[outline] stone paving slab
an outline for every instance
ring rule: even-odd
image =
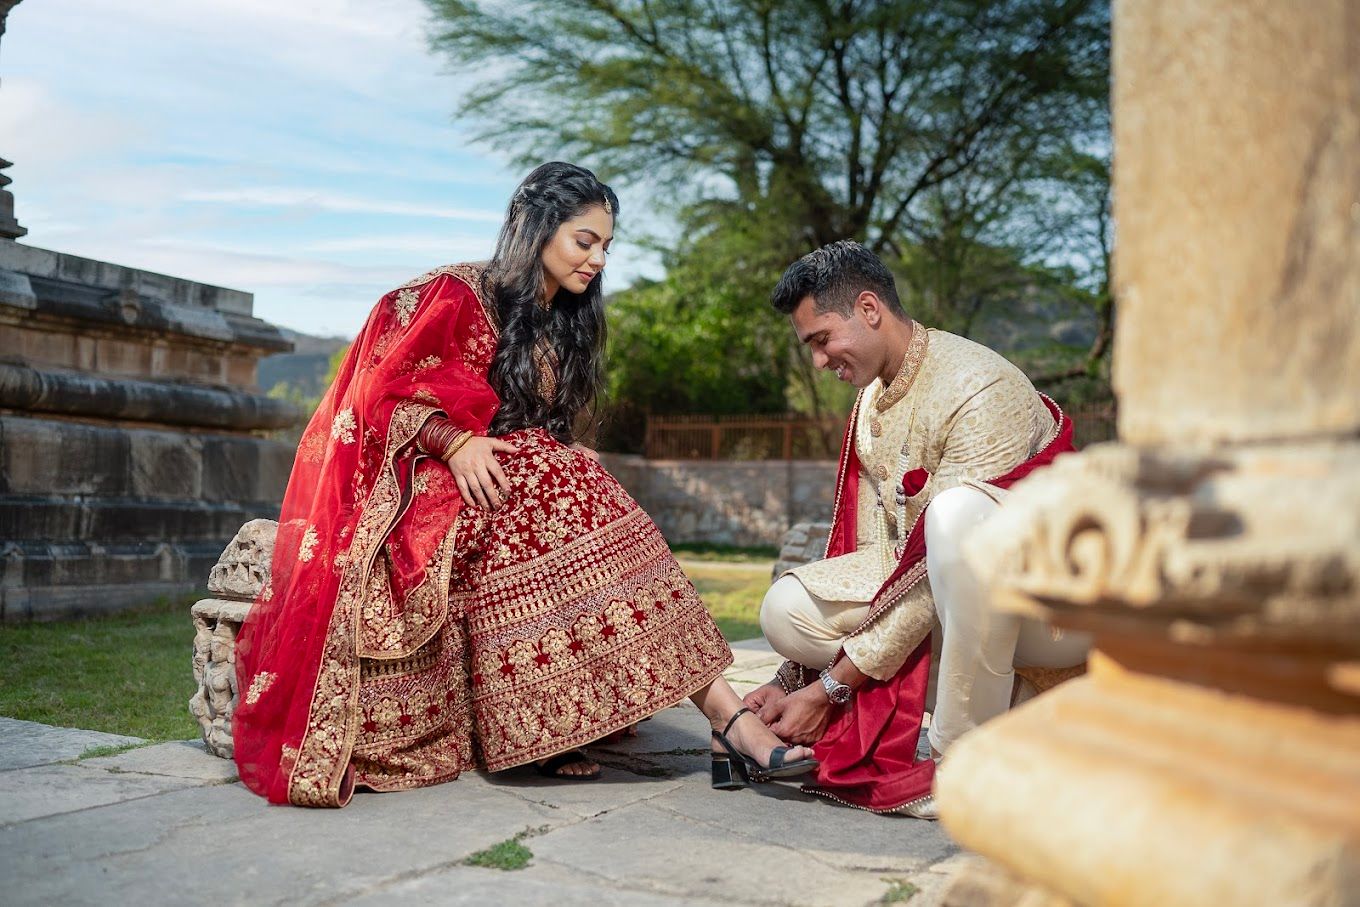
[[[876,875],[847,872],[819,861],[797,846],[801,837],[812,832],[812,825],[784,823],[792,838],[789,845],[770,845],[707,823],[688,820],[672,811],[647,804],[638,804],[625,811],[603,815],[595,820],[561,829],[529,842],[536,857],[596,875],[614,885],[647,886],[659,893],[756,904],[795,904],[828,905],[869,904],[883,896],[889,886]],[[739,812],[735,802],[729,815]],[[705,796],[696,789],[693,796]]]
[[[94,747],[135,745],[146,742],[140,738],[92,731],[53,727],[35,722],[0,717],[0,771],[18,769],[73,760]]]
[[[316,904],[341,902],[391,882],[457,866],[466,856],[527,830],[552,825],[550,812],[500,790],[473,774],[441,786],[399,794],[359,794],[344,810],[310,810],[270,806],[238,784],[198,787],[75,814],[42,819],[0,829],[0,876],[10,881],[8,904],[203,903],[204,899],[246,904]]]
[[[193,785],[193,781],[174,778],[115,773],[73,765],[44,765],[0,773],[0,826],[148,797]]]
[[[175,741],[139,748],[111,756],[86,759],[79,763],[80,767],[114,772],[164,776],[213,783],[229,783],[238,779],[238,773],[234,762],[208,753],[201,741]]]
[[[387,886],[346,902],[354,907],[386,907],[391,904],[412,905],[465,905],[512,904],[528,907],[680,907],[727,907],[738,902],[730,900],[714,901],[685,896],[665,895],[630,887],[606,888],[599,878],[564,870],[538,859],[524,870],[510,872],[472,867],[456,867]]]
[[[949,857],[959,851],[939,824],[898,816],[880,816],[803,793],[796,783],[767,783],[736,791],[702,791],[690,785],[651,800],[649,805],[742,838],[767,845],[797,848],[808,856],[838,868],[900,874],[912,872]]]
[[[687,701],[640,725],[640,736],[591,749],[604,767],[600,782],[568,782],[541,778],[526,768],[489,776],[472,772],[442,786],[391,794],[359,793],[344,811],[271,807],[236,781],[234,764],[207,753],[197,741],[165,743],[71,764],[55,764],[97,746],[136,740],[0,719],[0,751],[14,767],[0,773],[0,870],[6,905],[143,903],[166,904],[335,904],[716,905],[869,905],[903,882],[915,887],[909,907],[932,907],[966,860],[936,823],[867,814],[802,794],[794,784],[754,785],[738,792],[714,792],[709,785],[708,724]],[[464,865],[470,854],[520,836],[533,855],[528,867],[509,872]],[[761,645],[738,644],[733,674],[773,671],[776,657]]]

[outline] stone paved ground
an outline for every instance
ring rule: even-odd
[[[79,761],[90,747],[125,744],[133,739],[0,718],[0,901],[8,905],[45,904],[541,904],[662,905],[683,904],[856,905],[888,902],[930,905],[966,860],[936,823],[863,813],[800,794],[795,786],[772,784],[719,793],[709,787],[705,721],[688,702],[643,723],[640,737],[594,751],[606,768],[602,780],[588,783],[554,782],[520,770],[490,776],[471,773],[439,787],[393,794],[358,794],[344,811],[316,811],[270,807],[240,786],[231,763],[206,754],[198,742],[172,742]],[[518,835],[533,857],[526,868],[508,871],[464,865],[467,856]],[[730,678],[744,689],[769,677],[777,660],[760,643],[738,643]]]

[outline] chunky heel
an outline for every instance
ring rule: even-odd
[[[740,790],[746,786],[746,781],[741,765],[732,761],[727,755],[714,753],[712,757],[712,788],[716,790]]]
[[[718,787],[719,759],[725,759],[727,766],[724,771],[729,779],[734,772],[741,776],[742,783],[725,789],[734,789],[743,786],[745,782],[762,783],[801,775],[817,771],[820,763],[815,759],[805,759],[790,763],[784,760],[791,747],[776,747],[771,753],[769,766],[762,766],[752,757],[736,748],[727,736],[737,719],[751,710],[743,706],[733,714],[722,733],[714,729],[713,737],[727,752],[726,758],[720,753],[714,753],[714,788]]]

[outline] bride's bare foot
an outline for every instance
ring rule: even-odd
[[[771,754],[775,748],[786,746],[785,742],[776,735],[752,712],[746,711],[738,717],[726,734],[727,738],[739,750],[755,759],[761,766],[769,767]],[[794,746],[788,748],[783,761],[787,764],[815,758],[812,748],[805,746]],[[715,739],[713,745],[715,752],[724,752],[720,742]],[[723,726],[716,726],[714,730],[723,731]]]
[[[581,750],[573,750],[542,760],[536,760],[535,767],[537,773],[546,777],[585,780],[593,780],[599,777],[601,772],[601,766],[592,760]]]

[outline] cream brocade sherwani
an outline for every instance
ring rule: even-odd
[[[956,335],[915,324],[912,342],[901,370],[888,388],[878,378],[859,394],[853,435],[860,466],[857,512],[857,551],[789,570],[811,594],[827,601],[867,607],[896,565],[896,551],[935,494],[969,481],[979,482],[1004,475],[1042,449],[1058,431],[1055,421],[1025,374],[995,351]],[[843,640],[845,652],[860,671],[881,681],[891,678],[936,624],[935,607],[928,580],[924,579],[897,602],[882,610],[872,624]],[[908,498],[900,492],[903,475],[921,467],[931,476],[920,492]]]

